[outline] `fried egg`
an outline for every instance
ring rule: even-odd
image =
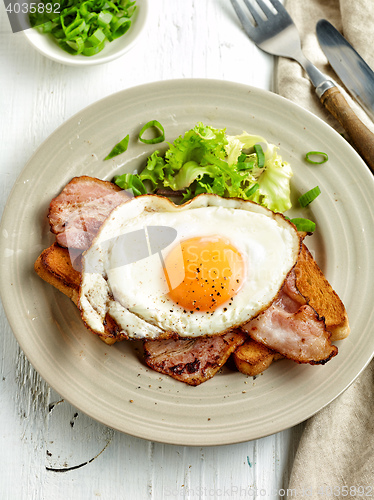
[[[222,198],[215,195],[203,194],[182,205],[176,205],[166,198],[153,195],[139,196],[116,207],[103,224],[91,246],[83,255],[79,305],[85,324],[96,333],[103,334],[106,315],[110,315],[129,338],[144,338],[151,339],[172,337],[191,338],[220,334],[245,323],[267,308],[277,295],[288,273],[296,263],[301,243],[295,227],[286,218],[250,201]]]

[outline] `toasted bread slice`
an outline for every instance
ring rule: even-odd
[[[239,371],[247,375],[252,376],[258,375],[267,369],[272,363],[274,361],[283,357],[276,352],[257,342],[252,339],[247,339],[244,344],[238,347],[233,354],[233,358],[236,366]]]
[[[81,278],[81,273],[72,266],[68,249],[60,246],[54,242],[50,247],[44,250],[40,255],[34,264],[34,268],[36,272],[42,279],[56,288],[67,296],[77,305]],[[98,335],[106,344],[110,345],[124,338],[118,335],[118,327],[112,319],[108,316],[106,324],[106,335]]]
[[[339,297],[327,280],[306,246],[303,243],[301,252],[297,263],[295,267],[296,281],[296,287],[303,296],[307,298],[308,302],[318,314],[319,316],[324,318],[327,330],[331,333],[331,341],[341,340],[349,336],[350,330],[347,313],[343,304]]]
[[[52,285],[67,296],[77,305],[81,276],[80,272],[73,268],[68,249],[61,247],[56,243],[53,243],[50,247],[44,250],[40,255],[34,264],[34,268],[36,272],[43,280]]]

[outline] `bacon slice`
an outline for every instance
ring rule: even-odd
[[[145,363],[154,370],[167,375],[193,386],[197,386],[214,376],[219,369],[223,366],[232,352],[245,341],[247,335],[237,330],[222,335],[206,338],[202,338],[190,340],[166,340],[144,341]]]
[[[74,177],[65,187],[59,195],[51,201],[48,217],[51,227],[51,231],[55,234],[58,244],[64,247],[84,250],[89,247],[100,226],[114,208],[128,199],[130,195],[113,183],[87,176]]]
[[[295,282],[295,273],[291,271],[277,298],[268,309],[242,327],[253,339],[286,357],[300,363],[324,364],[339,352],[337,347],[332,345],[330,339],[331,334],[326,329],[324,321],[308,303],[305,298],[298,292]]]

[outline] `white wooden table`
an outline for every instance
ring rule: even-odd
[[[284,493],[303,424],[272,436],[246,443],[221,447],[194,448],[159,444],[122,434],[100,424],[86,416],[56,394],[32,367],[20,349],[1,307],[0,312],[1,349],[0,372],[0,500],[135,499],[206,499],[279,498]],[[1,150],[0,173],[0,207],[2,212],[15,180],[34,151],[58,126],[75,113],[99,99],[119,90],[154,81],[177,78],[209,78],[233,81],[271,90],[273,86],[273,59],[261,52],[249,41],[240,27],[228,0],[151,0],[151,14],[147,32],[132,51],[120,59],[105,65],[82,68],[63,66],[46,59],[29,46],[23,33],[12,34],[3,3],[0,7],[0,132]]]

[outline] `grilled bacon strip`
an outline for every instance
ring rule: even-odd
[[[293,270],[289,275],[276,299],[268,309],[242,327],[254,340],[262,344],[286,357],[299,363],[324,364],[339,352],[337,347],[331,344],[330,339],[331,335],[326,329],[324,321],[308,303],[305,298],[298,292],[295,282],[295,274]]]
[[[145,341],[143,345],[145,354],[145,361],[148,366],[154,370],[172,377],[193,386],[196,386],[213,377],[216,373],[225,363],[232,352],[245,341],[247,335],[242,332],[235,330],[223,335],[189,340],[175,340],[171,339],[167,340],[163,340]]]
[[[80,176],[72,179],[64,188],[58,196],[51,201],[48,217],[52,232],[56,235],[56,239],[58,244],[64,247],[84,250],[89,247],[99,228],[114,208],[128,199],[130,195],[115,184],[88,176]]]

